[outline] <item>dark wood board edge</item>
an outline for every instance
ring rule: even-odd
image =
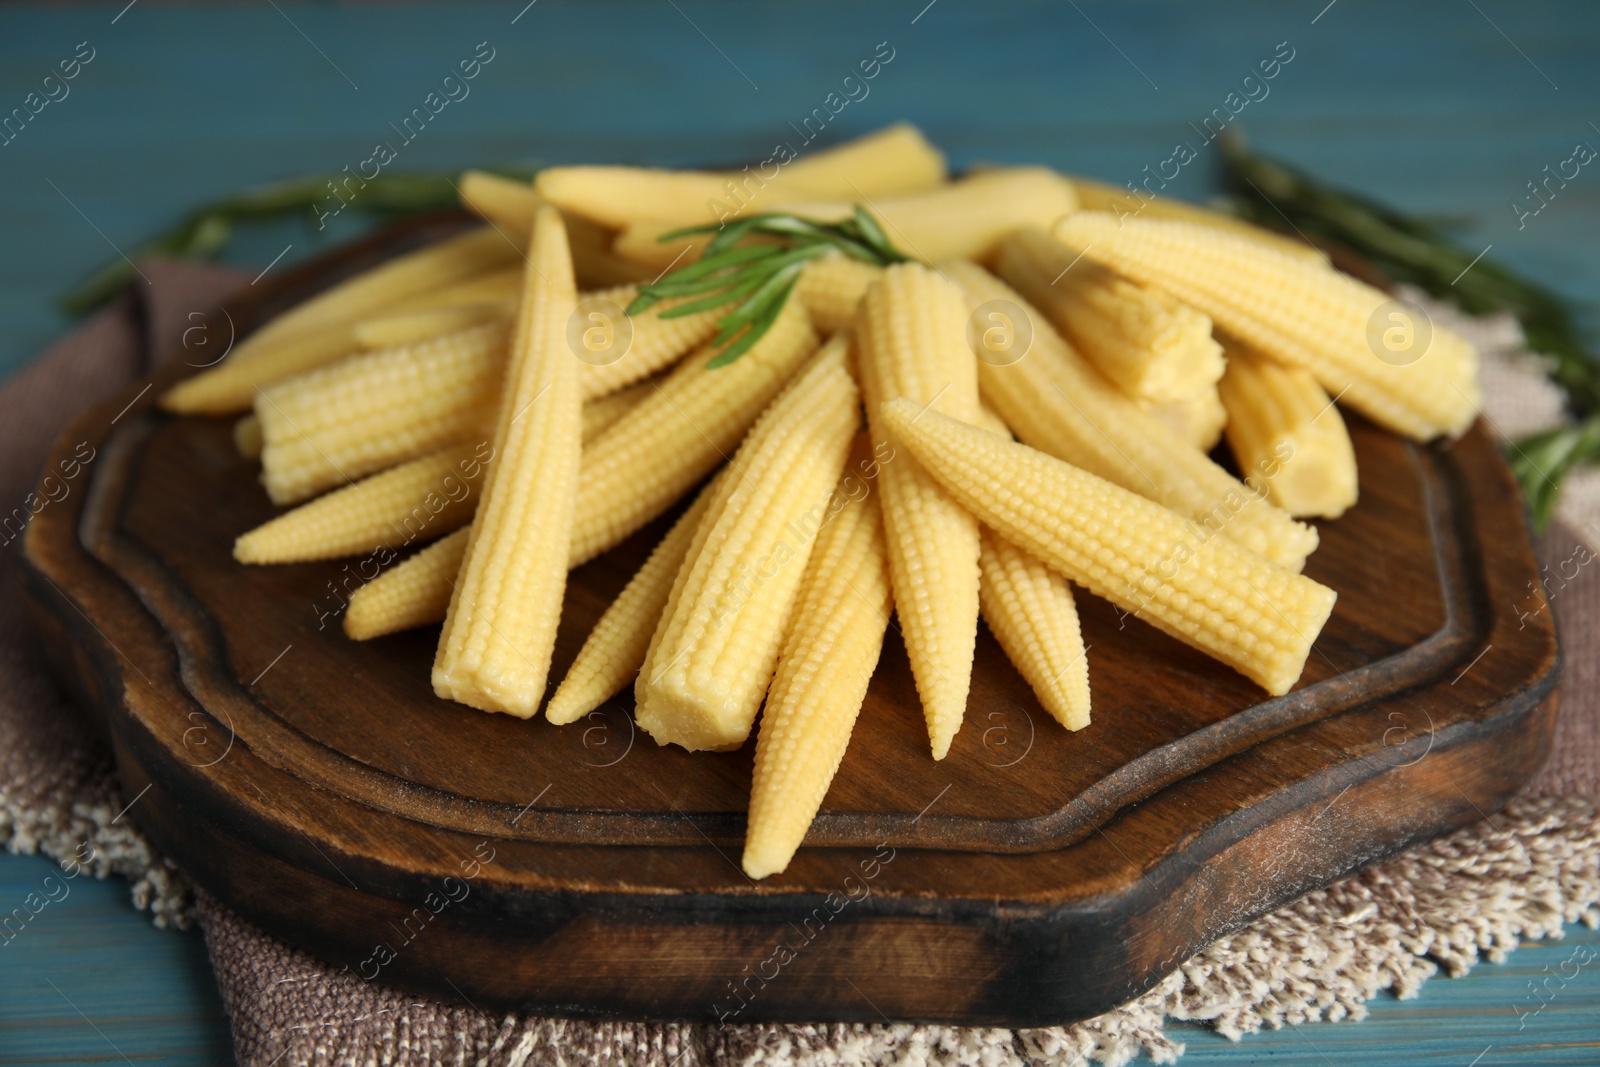
[[[920,901],[873,895],[845,907],[738,1021],[871,1022],[882,1019],[968,1025],[1046,1026],[1092,1017],[1143,992],[1203,945],[1343,875],[1496,811],[1535,773],[1548,754],[1557,698],[1517,697],[1479,729],[1436,734],[1422,756],[1383,747],[1379,757],[1354,760],[1209,828],[1134,882],[1131,890],[1054,907],[996,901]],[[115,733],[114,751],[125,788],[134,794],[152,785],[138,809],[138,824],[199,883],[251,920],[354,974],[451,1000],[463,993],[481,1007],[588,1017],[712,1019],[737,1004],[720,981],[753,973],[779,943],[800,944],[788,923],[829,907],[820,895],[791,895],[726,901],[695,894],[638,897],[554,894],[530,907],[483,882],[425,926],[411,918],[442,877],[382,878],[363,857],[285,841],[283,829],[243,809],[202,774],[177,775],[161,744],[129,717]],[[645,944],[664,959],[689,953],[712,979],[641,982],[627,974]],[[563,966],[574,942],[614,946],[614,978],[599,996],[594,975],[571,976]],[[353,931],[375,926],[375,916],[396,931],[392,960]],[[494,968],[472,981],[460,972],[463,954]],[[390,896],[357,890],[345,878],[367,885],[389,881]],[[961,981],[937,981],[942,964],[964,976]],[[846,973],[874,1007],[837,979]],[[400,930],[421,930],[411,943],[401,943]],[[463,835],[460,854],[473,856],[473,842]]]

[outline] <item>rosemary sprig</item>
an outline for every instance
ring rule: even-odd
[[[699,296],[660,313],[662,318],[680,317],[732,304],[737,305],[720,319],[712,347],[719,350],[707,367],[726,366],[747,352],[771,327],[789,297],[807,261],[837,252],[879,266],[908,260],[894,248],[874,218],[858,205],[851,218],[837,223],[822,223],[785,213],[758,213],[729,225],[717,224],[675,230],[660,237],[663,242],[701,234],[715,234],[697,261],[641,288],[626,313],[639,314],[662,300]],[[764,238],[761,243],[741,244],[750,237]]]
[[[327,183],[345,181],[349,175],[341,173],[308,176],[277,182],[194,208],[172,227],[139,244],[129,255],[135,261],[154,254],[169,259],[213,260],[223,252],[239,227],[300,215],[311,222],[315,207],[338,208]],[[459,203],[454,173],[405,172],[381,175],[366,182],[348,206],[368,216],[392,218],[451,208]],[[110,260],[57,299],[62,312],[74,317],[84,315],[114,298],[137,275],[134,266],[120,256]],[[528,177],[529,171],[496,169],[509,176]]]
[[[1229,129],[1220,141],[1235,213],[1261,225],[1282,230],[1286,224],[1310,237],[1326,239],[1358,252],[1392,280],[1412,284],[1475,315],[1504,310],[1517,317],[1529,348],[1552,359],[1551,377],[1564,391],[1573,423],[1511,442],[1507,450],[1509,463],[1521,483],[1537,526],[1543,530],[1550,522],[1564,477],[1579,465],[1600,460],[1600,361],[1588,346],[1572,303],[1488,258],[1456,245],[1440,228],[1354,194],[1326,187],[1290,166],[1253,153],[1242,138]]]

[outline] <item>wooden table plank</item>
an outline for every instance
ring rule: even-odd
[[[232,1057],[229,1029],[200,935],[157,929],[130,905],[128,884],[119,877],[97,882],[85,874],[69,880],[45,857],[0,854],[0,905],[8,916],[16,907],[29,914],[25,901],[52,898],[0,947],[0,1064],[136,1062],[209,1067]]]

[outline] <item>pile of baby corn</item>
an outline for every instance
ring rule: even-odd
[[[1334,398],[1382,426],[1418,441],[1465,431],[1479,404],[1475,353],[1462,338],[1436,328],[1424,355],[1409,363],[1375,357],[1367,332],[1386,295],[1332,269],[1320,252],[1201,209],[1032,168],[990,168],[950,182],[943,156],[912,127],[899,126],[786,165],[777,176],[604,167],[551,167],[530,185],[470,172],[461,181],[464,204],[490,224],[404,256],[343,283],[264,325],[219,365],[176,385],[162,400],[171,412],[243,416],[234,434],[284,514],[237,539],[236,558],[254,565],[369,555],[396,544],[429,542],[353,593],[344,628],[357,641],[443,621],[431,680],[439,696],[485,710],[573,724],[632,683],[638,724],[659,743],[722,751],[743,745],[761,712],[744,867],[755,878],[786,869],[840,764],[893,615],[910,658],[935,760],[945,756],[963,721],[980,615],[1050,714],[1071,731],[1089,725],[1090,680],[1073,587],[1103,598],[1281,695],[1296,683],[1336,593],[1299,573],[1319,537],[1300,517],[1336,517],[1357,500],[1355,456]],[[884,268],[837,254],[809,261],[772,327],[742,358],[710,368],[721,309],[663,318],[671,299],[622,323],[580,309],[628,306],[641,284],[693,263],[706,237],[660,237],[708,221],[708,203],[836,221],[863,205],[909,261]],[[547,678],[569,569],[597,557],[692,495],[692,500],[604,615],[546,704]],[[1207,456],[1225,431],[1239,478]]]

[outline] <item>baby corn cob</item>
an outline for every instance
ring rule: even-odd
[[[820,332],[831,335],[849,327],[862,297],[870,285],[882,277],[883,269],[845,255],[831,255],[812,260],[802,270],[794,294],[806,309],[813,323]]]
[[[706,368],[709,355],[703,350],[690,356],[623,420],[595,438],[584,454],[572,548],[574,566],[612,547],[664,511],[727,456],[796,369],[817,349],[817,339],[801,307],[789,300],[767,334],[738,361],[716,369]]]
[[[880,476],[890,572],[902,631],[927,722],[933,757],[942,760],[961,724],[967,703],[978,614],[978,524],[917,463],[885,463]],[[877,413],[883,404],[898,397],[970,421],[979,418],[975,358],[966,338],[968,311],[962,292],[920,264],[892,265],[863,298],[856,322],[859,364],[873,440],[881,447],[888,437]]]
[[[916,192],[942,184],[946,174],[944,158],[913,126],[895,126],[846,145],[778,166],[771,177],[748,167],[739,172],[676,171],[607,166],[552,167],[541,172],[534,183],[538,193],[568,211],[619,230],[634,221],[651,220],[685,226],[715,223],[749,210],[762,210],[779,199],[817,199],[873,197],[889,194]]]
[[[688,301],[684,298],[662,302],[644,314],[628,317],[633,337],[625,354],[611,362],[603,362],[609,357],[602,353],[580,354],[579,380],[585,399],[599,398],[641,380],[676,362],[680,357],[710,340],[725,309],[715,308],[679,317],[663,318],[662,314]],[[638,294],[637,286],[628,285],[584,294],[579,308],[587,313],[585,325],[599,326],[602,331],[615,328],[617,323],[601,320],[627,308]],[[597,302],[605,302],[617,311],[600,310]],[[580,335],[577,342],[582,346],[585,336]]]
[[[547,203],[534,189],[531,181],[519,180],[476,170],[466,170],[460,176],[458,190],[463,207],[504,229],[516,240],[532,232],[535,214],[539,208]]]
[[[1007,656],[1027,681],[1047,712],[1069,730],[1081,729],[1090,723],[1090,693],[1086,654],[1073,593],[1068,582],[1033,555],[986,528],[982,532],[980,559],[980,600],[983,617]]]
[[[492,323],[422,344],[377,351],[268,387],[255,400],[263,434],[263,480],[274,503],[294,503],[329,488],[484,433],[491,424],[497,398],[497,374],[503,373],[507,329]]]
[[[259,459],[264,445],[260,420],[253,413],[237,419],[233,431],[233,438],[236,449],[244,459]]]
[[[491,223],[509,239],[519,244],[530,231],[536,209],[549,203],[535,191],[531,182],[507,178],[485,172],[469,170],[462,174],[459,187],[462,205]],[[584,288],[611,286],[650,280],[654,275],[612,254],[610,232],[587,219],[575,215],[563,214],[578,285]]]
[[[735,748],[745,740],[768,687],[799,586],[860,420],[859,392],[846,366],[848,352],[843,344],[829,344],[759,420],[731,463],[677,575],[636,684],[636,722],[660,744],[675,743],[691,750]]]
[[[819,197],[848,196],[858,191],[867,196],[910,193],[937,187],[947,181],[947,165],[943,153],[928,141],[918,128],[907,123],[896,123],[830,149],[810,153],[784,166],[784,173],[791,184]]]
[[[1272,250],[1256,242],[1190,223],[1116,218],[1102,213],[1079,212],[1062,220],[1053,231],[1065,244],[1133,279],[1162,288],[1211,316],[1216,325],[1272,358],[1310,370],[1324,388],[1389,429],[1420,440],[1463,433],[1476,417],[1481,395],[1476,378],[1477,356],[1468,341],[1441,326],[1433,326],[1426,352],[1379,350],[1396,327],[1381,318],[1388,296],[1342,273]],[[1424,338],[1412,323],[1402,325],[1418,349]]]
[[[279,380],[322,366],[346,355],[357,346],[350,330],[355,322],[437,288],[507,264],[519,258],[518,250],[489,228],[482,228],[405,255],[338,285],[282,315],[241,342],[222,363],[177,384],[161,398],[162,407],[176,413],[223,414],[247,409],[257,390]]]
[[[1240,468],[1248,473],[1251,484],[1263,488],[1269,500],[1293,514],[1335,518],[1356,502],[1359,488],[1353,447],[1343,420],[1333,403],[1307,370],[1279,365],[1239,346],[1229,345],[1228,370],[1222,382],[1222,398],[1228,409],[1228,441]]]
[[[1139,400],[1140,406],[1165,425],[1179,438],[1201,452],[1209,452],[1221,439],[1228,416],[1216,384],[1212,384],[1185,400],[1158,402]]]
[[[1158,402],[1188,402],[1212,389],[1223,373],[1222,347],[1212,338],[1211,319],[1160,290],[1135,284],[1096,264],[1076,257],[1048,234],[1036,229],[1015,232],[1000,243],[995,271],[1045,315],[1078,352],[1129,395]]]
[[[369,350],[420,343],[489,322],[509,322],[515,311],[515,300],[469,303],[390,315],[362,321],[351,328],[355,343]]]
[[[1023,228],[1046,228],[1078,206],[1070,183],[1045,167],[1022,167],[983,171],[943,188],[913,196],[872,200],[870,207],[892,243],[904,253],[928,263],[958,258],[987,259],[1006,235]],[[821,221],[847,219],[854,209],[852,203],[789,203],[779,209]]]
[[[785,870],[821,805],[844,754],[882,647],[891,606],[880,510],[875,494],[850,501],[819,533],[762,715],[756,750],[743,868],[751,878],[763,878]]]
[[[345,634],[353,640],[366,640],[443,620],[447,614],[455,583],[465,557],[471,530],[461,529],[430,545],[356,590],[351,596],[343,625]]]
[[[523,267],[519,260],[518,264],[473,275],[453,284],[408,299],[402,307],[395,309],[395,313],[427,311],[447,307],[488,302],[507,302],[514,308],[521,295]]]
[[[492,453],[487,442],[452,446],[324,495],[237,538],[233,554],[239,562],[250,564],[284,563],[331,558],[373,551],[380,547],[401,548],[419,540],[431,540],[467,525],[476,509],[478,481]]]
[[[1021,296],[978,266],[958,261],[943,265],[943,272],[963,287],[973,304],[1001,300],[1017,304],[1032,323],[1032,344],[1024,358],[1004,365],[978,361],[983,393],[1022,441],[1170,508],[1290,569],[1299,570],[1317,543],[1317,532],[1267,503],[1105,380],[1063,341],[1041,313],[1031,310]]]
[[[1276,696],[1287,692],[1299,678],[1314,640],[1331,613],[1336,593],[1312,580],[1275,565],[1155,503],[1036,450],[901,399],[882,405],[881,418],[888,431],[964,505],[1002,536],[1035,554],[1064,576],[1235,669]]]
[[[626,687],[642,666],[652,636],[659,623],[677,575],[712,500],[720,477],[703,489],[694,503],[677,521],[595,625],[546,708],[546,716],[553,724],[562,725],[577,721]]]
[[[1210,226],[1241,237],[1256,241],[1273,249],[1317,264],[1326,264],[1328,259],[1322,251],[1302,241],[1279,234],[1226,214],[1183,201],[1151,194],[1147,191],[1136,193],[1129,189],[1075,176],[1070,176],[1082,210],[1110,213],[1119,218],[1135,217],[1181,221]]]
[[[495,439],[496,463],[490,466],[482,500],[446,619],[433,669],[433,689],[440,696],[489,711],[500,711],[526,718],[534,715],[543,699],[564,593],[581,449],[581,404],[576,359],[567,346],[566,326],[576,307],[576,289],[564,227],[555,208],[541,208],[536,215],[529,257],[527,287],[520,306]]]
[[[369,349],[424,342],[496,318],[509,321],[515,312],[522,282],[520,269],[509,268],[480,274],[440,290],[407,300],[404,306],[360,320],[352,326],[352,334],[358,344]]]
[[[662,273],[673,267],[693,263],[711,239],[710,234],[695,234],[663,239],[668,234],[683,228],[679,222],[651,220],[641,220],[630,223],[618,232],[612,243],[612,251],[621,258]]]
[[[587,402],[583,405],[581,424],[583,441],[585,445],[613,425],[654,392],[657,383],[650,381],[640,382],[604,397]]]

